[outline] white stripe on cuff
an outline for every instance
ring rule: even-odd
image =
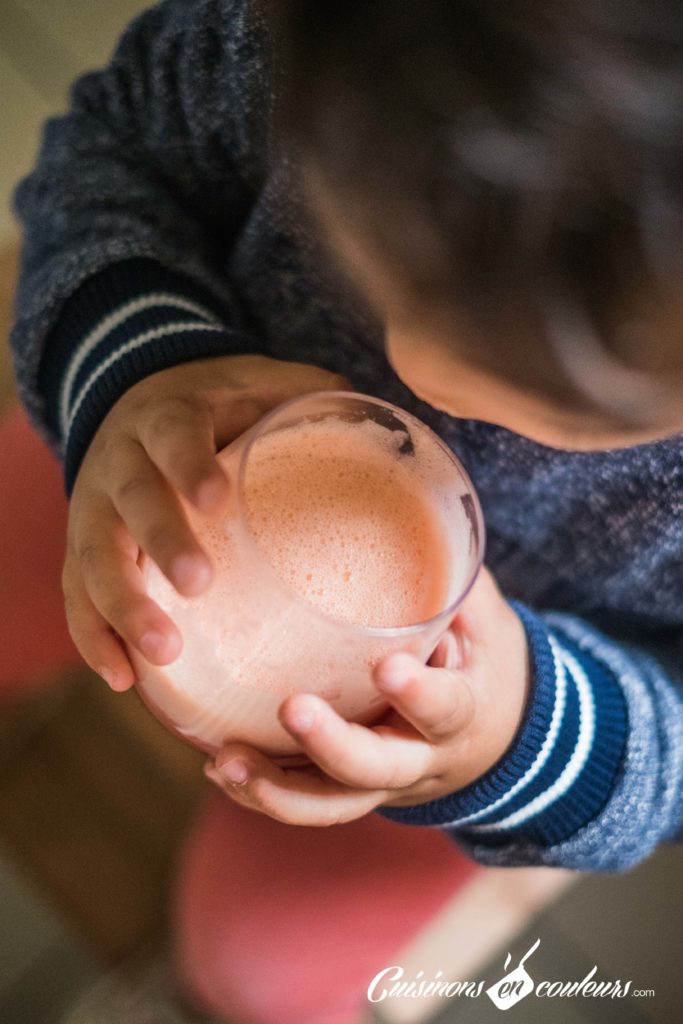
[[[534,761],[524,774],[512,787],[493,802],[480,810],[447,823],[442,823],[437,827],[444,828],[458,827],[473,822],[505,805],[518,793],[535,779],[547,762],[551,755],[559,735],[566,705],[567,683],[565,667],[562,657],[563,652],[551,634],[548,637],[553,657],[556,685],[554,705],[548,732]]]
[[[574,784],[589,758],[593,745],[595,734],[595,705],[591,685],[582,667],[571,654],[562,649],[561,656],[564,665],[577,688],[579,701],[579,733],[575,747],[570,759],[560,775],[552,785],[522,808],[498,822],[491,824],[475,825],[471,830],[481,833],[492,832],[514,828],[540,814],[567,792]]]
[[[76,348],[71,359],[60,390],[59,411],[59,419],[62,436],[66,437],[69,421],[69,405],[74,382],[81,367],[88,356],[103,339],[128,319],[141,312],[157,307],[171,307],[184,310],[202,318],[207,322],[220,325],[220,320],[208,309],[197,303],[170,293],[156,292],[132,300],[106,316],[93,330],[89,332]]]
[[[190,321],[183,323],[168,324],[157,328],[151,329],[133,338],[110,354],[93,372],[83,385],[78,394],[68,419],[67,426],[64,436],[65,443],[82,404],[91,388],[96,382],[116,361],[129,352],[141,347],[151,341],[174,334],[190,330],[195,331],[221,331],[225,329],[221,324],[208,324],[203,321]]]

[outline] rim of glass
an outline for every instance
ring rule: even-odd
[[[269,573],[283,590],[315,617],[329,624],[334,625],[364,636],[390,637],[411,636],[425,631],[431,626],[444,619],[452,620],[456,610],[472,588],[484,560],[486,538],[483,515],[478,497],[471,478],[458,458],[445,443],[429,426],[407,411],[387,401],[359,392],[340,390],[310,392],[285,401],[266,413],[247,433],[249,435],[240,452],[237,478],[236,497],[238,520],[252,547]],[[254,443],[272,420],[278,418],[287,410],[306,401],[338,398],[377,405],[391,410],[408,421],[417,429],[428,433],[433,441],[442,449],[464,480],[472,497],[479,541],[478,550],[468,577],[458,597],[438,613],[422,621],[399,627],[371,627],[339,619],[321,610],[304,598],[280,577],[259,544],[250,527],[248,510],[244,498],[244,487],[248,456]]]

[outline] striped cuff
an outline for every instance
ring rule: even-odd
[[[38,384],[45,398],[50,425],[61,439],[67,495],[71,493],[79,466],[99,425],[118,398],[136,382],[153,373],[187,361],[214,356],[265,351],[249,334],[226,326],[234,319],[232,312],[213,295],[191,279],[150,259],[138,258],[114,264],[87,279],[64,303],[57,323],[50,334],[41,363]]]
[[[568,838],[598,815],[613,790],[625,750],[628,723],[626,701],[617,677],[592,651],[579,646],[558,628],[549,629],[541,618],[517,602],[512,602],[524,625],[529,645],[532,674],[530,699],[517,737],[503,758],[484,775],[465,788],[438,799],[409,807],[379,807],[378,814],[400,823],[442,827],[480,845],[501,846],[509,843],[530,842],[547,847]]]

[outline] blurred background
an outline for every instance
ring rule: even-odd
[[[147,4],[134,0],[0,0],[0,1024],[181,1024],[198,1019],[177,999],[167,965],[169,891],[178,854],[204,790],[200,755],[163,731],[132,694],[114,695],[80,663],[66,632],[59,581],[67,512],[59,467],[27,423],[15,396],[8,346],[19,232],[10,210],[11,193],[18,179],[32,167],[44,118],[64,108],[69,84],[80,73],[104,63],[124,25]],[[507,1012],[512,1020],[639,1024],[680,1021],[680,951],[683,902],[683,848],[666,848],[630,874],[621,876],[576,878],[560,873],[493,872],[473,897],[449,908],[409,954],[426,974],[432,961],[452,977],[499,978],[507,951],[518,957],[540,936],[543,944],[534,958],[534,974],[548,979],[580,979],[597,963],[600,977],[633,979],[634,987],[654,990],[654,995],[617,1002],[585,1000],[548,1004],[533,999]],[[439,1023],[496,1020],[500,1011],[481,1003],[443,1006],[429,1011]],[[402,1021],[416,1020],[417,1008],[404,1007]]]
[[[130,1020],[171,1021],[176,1019],[161,990],[167,985],[158,959],[166,931],[167,890],[178,846],[203,785],[200,755],[165,732],[130,693],[116,699],[80,661],[67,635],[59,594],[67,509],[58,465],[26,423],[15,397],[8,346],[19,232],[10,210],[12,188],[33,164],[44,119],[66,107],[69,85],[82,72],[104,63],[123,27],[148,4],[135,0],[1,0],[0,5],[0,485],[0,845],[0,1021],[4,1024],[40,1024],[70,1018],[86,994],[89,1001],[77,1018],[95,1024],[107,1003],[126,1005]],[[127,978],[145,973],[145,982],[114,998],[112,968],[125,963]]]

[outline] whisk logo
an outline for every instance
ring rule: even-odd
[[[540,944],[540,937],[529,949],[520,960],[516,968],[508,974],[508,970],[511,960],[511,953],[507,955],[504,968],[506,973],[500,980],[486,990],[486,993],[499,1010],[506,1010],[515,1005],[534,991],[534,982],[524,966],[528,958],[536,951]]]
[[[421,969],[414,979],[405,978],[403,969],[399,964],[384,968],[373,978],[368,988],[368,1001],[375,1003],[390,998],[431,998],[440,997],[466,999],[477,999],[485,992],[498,1009],[505,1011],[532,994],[541,999],[589,998],[593,999],[654,998],[654,988],[634,988],[631,980],[601,980],[597,975],[599,967],[595,964],[581,980],[568,980],[546,979],[535,982],[524,965],[537,950],[542,940],[538,938],[510,971],[512,958],[509,952],[505,962],[505,975],[487,989],[483,980],[450,980],[441,969],[430,980]]]

